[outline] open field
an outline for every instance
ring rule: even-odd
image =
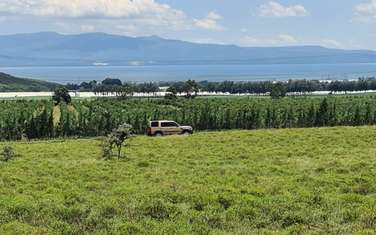
[[[375,234],[376,227],[376,126],[354,128],[346,127],[336,128],[209,132],[186,137],[182,136],[158,138],[139,137],[132,139],[125,151],[126,159],[106,161],[100,159],[100,141],[93,139],[64,140],[8,143],[0,142],[0,147],[11,144],[20,156],[8,163],[0,162],[0,234],[209,234],[278,234],[282,233],[319,234],[325,233],[336,234]]]

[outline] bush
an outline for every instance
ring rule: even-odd
[[[145,215],[157,220],[162,220],[169,219],[173,216],[175,212],[175,208],[172,207],[168,205],[164,202],[160,200],[152,200],[144,204],[143,208],[144,214]]]
[[[60,104],[63,100],[66,104],[70,104],[72,100],[68,90],[64,87],[60,87],[56,89],[55,88],[54,95],[53,94],[52,98],[55,104],[56,105]]]
[[[177,97],[177,91],[175,87],[169,87],[166,92],[168,93],[165,94],[165,98],[168,99],[176,99]]]
[[[287,93],[287,88],[285,84],[278,82],[280,83],[273,84],[272,89],[270,93],[270,95],[272,98],[273,99],[277,99],[285,97]]]
[[[3,151],[1,155],[3,156],[3,160],[7,162],[11,160],[15,157],[15,152],[13,148],[14,147],[9,146],[5,146],[3,149]]]
[[[140,162],[136,165],[141,168],[146,168],[150,166],[151,165],[147,162]]]
[[[121,152],[123,145],[125,141],[132,137],[132,126],[126,123],[121,125],[116,129],[114,129],[104,142],[102,146],[103,156],[104,159],[108,160],[112,158],[113,154],[113,149],[117,147],[117,155],[120,160],[121,156]]]
[[[113,152],[111,143],[107,140],[109,139],[105,139],[102,144],[101,146],[102,148],[102,158],[105,160],[111,160],[113,156]]]

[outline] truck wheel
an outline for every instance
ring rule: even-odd
[[[191,132],[187,131],[185,131],[181,134],[186,135],[191,135]]]
[[[164,133],[159,132],[155,133],[156,138],[157,137],[160,137],[164,135],[162,134]]]

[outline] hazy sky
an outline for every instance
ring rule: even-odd
[[[376,49],[376,0],[229,0],[0,0],[0,34],[6,34],[47,31],[53,31],[67,34],[89,32],[102,32],[134,36],[157,35],[161,37],[199,42],[234,44],[245,46],[320,45],[339,48],[353,48]]]

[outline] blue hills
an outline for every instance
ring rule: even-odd
[[[201,44],[175,40],[164,39],[156,36],[146,37],[131,37],[98,33],[92,33],[73,35],[66,35],[50,32],[8,35],[0,36],[0,66],[86,66],[95,64],[106,65],[166,65],[189,64],[315,64],[344,63],[376,63],[376,52],[368,50],[349,50],[333,49],[316,46],[268,47],[242,47],[230,45]]]

